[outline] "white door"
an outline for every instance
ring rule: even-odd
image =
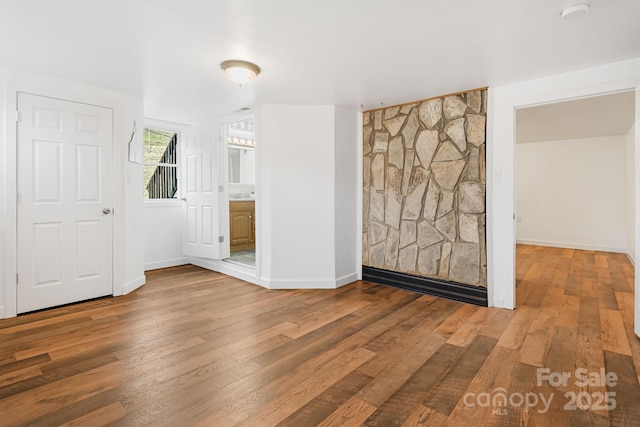
[[[219,207],[220,199],[219,194],[220,177],[218,171],[218,135],[216,126],[206,128],[192,129],[184,134],[182,152],[184,215],[183,246],[182,251],[185,256],[213,259],[220,259],[220,228]]]
[[[112,294],[112,109],[27,94],[18,94],[19,121],[17,126],[18,144],[18,266],[17,308],[19,313],[50,307]]]

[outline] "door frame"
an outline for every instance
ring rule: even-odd
[[[489,306],[515,309],[515,219],[515,175],[514,170],[516,109],[525,107],[631,90],[635,91],[635,160],[635,228],[635,252],[640,249],[640,159],[640,75],[636,72],[640,66],[640,58],[605,65],[490,89],[489,94],[488,140],[487,153],[487,205],[488,222],[487,245],[488,252]],[[634,326],[636,334],[640,334],[640,274],[635,274]]]
[[[61,99],[18,92],[17,109],[20,113],[16,122],[17,132],[17,166],[19,191],[16,209],[18,213],[17,247],[18,253],[18,272],[20,279],[17,288],[18,313],[26,313],[113,294],[113,191],[113,109]],[[77,188],[79,176],[74,172],[66,173],[55,167],[61,180],[58,188],[60,199],[59,207],[53,212],[36,201],[38,192],[31,184],[36,184],[34,175],[40,168],[35,166],[35,159],[39,157],[34,144],[40,139],[50,137],[61,146],[59,160],[63,169],[84,169],[79,156],[78,147],[91,147],[99,152],[97,172],[98,197],[90,199],[90,209],[85,202],[76,200],[73,194],[63,194],[69,186]],[[35,237],[33,225],[52,220],[59,224],[58,235],[62,237],[56,252],[62,253],[58,284],[38,289],[31,266],[37,257],[35,244],[29,241]],[[68,264],[69,259],[64,255],[65,249],[80,258],[78,243],[73,243],[75,238],[81,239],[79,224],[88,221],[98,223],[97,254],[98,270],[89,270],[94,273],[84,278],[73,273],[74,267]],[[35,109],[54,109],[61,114],[60,133],[37,129]],[[75,115],[90,114],[100,117],[98,126],[101,130],[92,135],[84,137],[72,129],[80,123]],[[57,164],[44,159],[45,165]],[[49,170],[48,166],[42,170]]]
[[[0,318],[17,317],[17,161],[17,128],[16,113],[18,106],[18,93],[22,93],[93,105],[112,110],[112,168],[113,204],[114,212],[112,234],[112,296],[122,295],[125,288],[129,286],[124,284],[125,278],[125,222],[124,218],[125,206],[125,161],[127,157],[126,143],[115,143],[128,137],[124,124],[124,103],[121,95],[105,91],[105,96],[91,96],[101,90],[87,90],[87,86],[78,84],[28,76],[21,80],[5,81],[1,116],[4,120],[5,172],[3,178],[5,187],[0,186],[0,211],[4,211],[3,220],[0,224],[3,230],[4,237],[1,263],[3,274],[0,278],[0,289],[3,293],[3,305],[0,301]]]
[[[235,122],[253,118],[254,122],[254,136],[258,141],[258,112],[254,110],[234,114],[221,118],[218,123],[219,133],[219,144],[221,181],[224,187],[220,205],[221,233],[224,237],[226,249],[223,253],[230,253],[229,193],[228,156],[228,124]],[[222,259],[220,263],[220,272],[263,286],[260,276],[261,268],[261,249],[262,245],[261,226],[261,212],[259,175],[261,152],[259,148],[260,144],[256,142],[255,153],[255,237],[256,243],[255,247],[256,259],[255,268],[244,267],[226,262]]]

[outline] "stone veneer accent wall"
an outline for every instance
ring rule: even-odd
[[[486,287],[485,190],[486,89],[366,112],[363,116],[364,172],[363,217],[363,265],[477,286]]]

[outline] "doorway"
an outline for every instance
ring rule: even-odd
[[[17,312],[22,313],[113,294],[112,271],[113,196],[112,171],[112,109],[34,95],[18,93],[19,120],[17,126],[18,145],[17,262],[18,283],[17,292]]]
[[[226,193],[228,197],[229,239],[229,257],[224,260],[238,265],[255,268],[256,264],[256,217],[255,201],[256,191],[255,118],[251,116],[246,118],[228,123],[226,127],[226,164],[225,183]]]
[[[516,115],[515,177],[516,187],[516,243],[522,245],[615,253],[626,255],[633,263],[635,256],[634,137],[635,91],[627,91],[518,109]],[[568,252],[560,250],[547,252],[565,258]],[[522,292],[516,289],[517,304],[521,304]]]

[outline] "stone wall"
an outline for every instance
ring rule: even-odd
[[[363,180],[363,265],[473,285],[486,287],[485,192],[485,168],[486,90],[477,90],[451,96],[365,112],[363,116]]]

